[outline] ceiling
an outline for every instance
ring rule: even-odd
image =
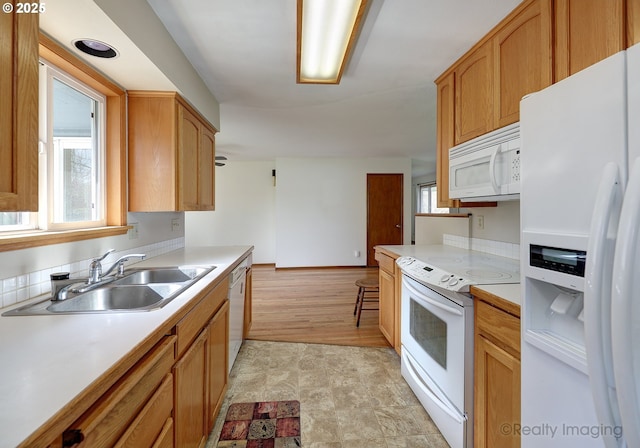
[[[433,80],[438,76],[515,7],[521,0],[372,0],[361,34],[339,85],[322,85],[296,84],[296,0],[147,0],[176,42],[220,104],[220,131],[216,139],[217,153],[228,156],[230,160],[269,160],[279,157],[406,157],[414,160],[414,175],[435,173],[435,146],[436,92]]]

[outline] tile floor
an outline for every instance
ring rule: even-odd
[[[205,447],[215,448],[228,407],[231,403],[284,400],[299,400],[301,409],[302,447],[307,448],[442,448],[449,446],[401,376],[399,358],[393,349],[294,343],[250,341],[244,343],[230,376],[230,385],[217,422]]]

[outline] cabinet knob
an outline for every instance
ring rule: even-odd
[[[77,444],[82,442],[84,440],[84,436],[80,429],[71,429],[64,431],[63,435],[62,446],[65,447],[71,447]]]

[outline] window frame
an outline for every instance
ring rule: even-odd
[[[60,45],[41,31],[39,37],[39,57],[74,77],[106,97],[106,127],[105,131],[106,149],[106,181],[105,185],[106,215],[106,225],[102,227],[55,231],[29,230],[18,232],[11,232],[6,235],[0,235],[0,252],[83,240],[124,234],[128,231],[127,220],[126,176],[126,92],[115,83]]]
[[[104,227],[106,223],[106,203],[105,199],[106,181],[106,154],[107,150],[104,136],[106,128],[106,97],[101,93],[81,82],[77,79],[53,65],[48,61],[41,59],[43,78],[40,85],[45,88],[46,100],[41,102],[45,117],[41,117],[41,140],[46,148],[43,152],[39,168],[41,179],[39,187],[39,198],[40,203],[38,215],[39,228],[43,230],[65,230]],[[97,180],[99,185],[96,200],[96,206],[100,208],[98,220],[84,221],[59,222],[55,220],[55,184],[61,180],[55,174],[56,154],[55,156],[53,133],[51,116],[53,112],[52,95],[54,79],[85,95],[98,103],[98,115],[99,125],[96,143],[99,147]],[[41,99],[44,92],[40,91]]]

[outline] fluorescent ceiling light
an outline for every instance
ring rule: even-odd
[[[316,83],[339,84],[347,59],[355,41],[358,31],[368,0],[298,0],[297,65],[297,83]]]

